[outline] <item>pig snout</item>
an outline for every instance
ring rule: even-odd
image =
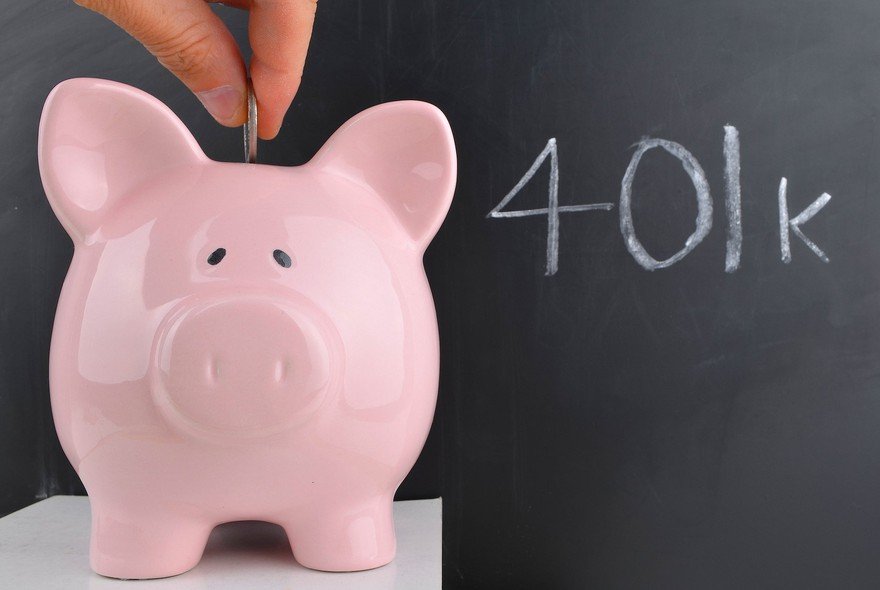
[[[166,319],[154,346],[152,385],[154,398],[165,417],[177,427],[191,434],[255,436],[271,434],[296,425],[315,412],[325,398],[333,379],[332,355],[325,328],[321,328],[314,312],[296,305],[272,300],[237,298],[198,304],[188,307]]]

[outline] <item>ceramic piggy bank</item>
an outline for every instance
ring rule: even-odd
[[[50,355],[50,384],[53,415],[62,446],[87,488],[92,509],[91,566],[97,573],[118,578],[153,578],[179,574],[197,565],[212,527],[227,521],[262,519],[284,527],[297,561],[310,568],[339,572],[374,568],[392,561],[396,547],[392,515],[392,495],[418,457],[432,422],[438,386],[439,347],[435,310],[422,262],[423,252],[445,218],[457,176],[454,144],[446,118],[435,107],[421,102],[395,102],[368,109],[345,123],[308,164],[293,168],[211,161],[182,124],[159,100],[126,85],[96,79],[75,79],[58,84],[46,101],[40,126],[39,161],[43,183],[53,210],[76,245],[58,306]]]

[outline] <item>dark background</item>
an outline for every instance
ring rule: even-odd
[[[399,498],[444,497],[444,586],[450,588],[876,588],[880,579],[880,289],[878,110],[880,106],[880,5],[874,0],[547,0],[321,2],[304,83],[277,141],[260,145],[262,163],[303,164],[347,117],[381,101],[415,97],[435,103],[447,114],[457,141],[460,171],[456,202],[425,260],[441,320],[442,372],[437,420],[423,456],[399,492]],[[6,513],[52,494],[83,492],[55,439],[48,400],[47,357],[54,306],[73,249],[45,201],[39,181],[35,146],[40,108],[54,83],[74,76],[104,77],[138,86],[166,102],[186,123],[211,158],[240,160],[241,132],[217,127],[188,92],[131,39],[101,18],[66,2],[7,2],[0,15],[0,512]],[[616,201],[634,143],[644,136],[672,139],[690,149],[707,173],[715,205],[714,228],[703,243],[673,267],[648,273],[633,261],[620,235],[617,210],[563,214],[561,221],[559,273],[545,278],[546,218],[486,219],[486,215],[520,178],[551,136],[558,138],[561,205]],[[676,252],[693,229],[696,207],[691,183],[673,158],[655,149],[644,156],[634,187],[634,220],[641,243],[659,260]],[[723,127],[728,122],[741,130],[744,254],[739,272],[724,273]],[[792,234],[792,263],[781,263],[776,192],[781,176],[787,176],[792,217],[827,190],[832,202],[802,229],[831,257],[825,265]],[[547,206],[547,165],[507,209]],[[246,35],[244,14],[217,8],[242,43]]]

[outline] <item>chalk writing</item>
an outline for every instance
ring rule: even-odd
[[[823,193],[810,205],[794,218],[790,219],[787,201],[787,179],[782,177],[779,186],[778,193],[779,215],[781,259],[785,264],[790,263],[792,258],[790,246],[789,230],[794,233],[825,263],[830,262],[828,256],[812,241],[801,231],[800,226],[808,221],[813,217],[830,201],[831,197],[828,193]]]
[[[712,222],[712,202],[705,174],[697,161],[689,151],[677,143],[660,139],[645,139],[640,141],[621,182],[620,205],[620,227],[627,248],[635,260],[644,268],[651,271],[670,266],[683,258],[697,246],[711,230]],[[684,247],[672,256],[659,262],[649,254],[636,237],[631,211],[632,193],[632,185],[640,160],[646,151],[660,147],[681,161],[682,166],[695,187],[698,211],[695,230],[687,239]]]
[[[639,265],[650,271],[670,267],[692,252],[710,233],[713,221],[713,203],[706,174],[698,161],[683,145],[664,139],[646,138],[638,142],[622,179],[619,200],[619,226],[626,248]],[[649,254],[636,235],[632,214],[633,184],[641,160],[645,153],[654,148],[663,149],[677,159],[693,184],[697,205],[695,229],[678,252],[663,260],[658,260]],[[559,260],[559,214],[598,210],[611,210],[615,203],[608,202],[563,206],[559,205],[560,165],[556,138],[551,138],[523,176],[495,207],[487,214],[488,218],[517,218],[547,215],[547,238],[545,275],[552,276],[558,272]],[[725,206],[727,225],[725,272],[734,273],[740,268],[743,237],[740,138],[738,128],[725,124],[723,147],[724,162]],[[822,262],[829,262],[829,256],[802,232],[801,226],[815,216],[832,199],[828,193],[824,193],[794,218],[790,218],[787,200],[787,179],[783,177],[779,183],[778,197],[780,243],[782,262],[791,262],[790,232],[799,237]],[[509,211],[504,209],[529,183],[549,157],[550,165],[547,207]]]
[[[559,206],[558,201],[559,168],[556,138],[551,138],[525,174],[500,202],[497,206],[490,211],[487,217],[492,218],[512,218],[543,215],[547,215],[548,221],[546,275],[552,277],[558,270],[559,230],[559,214],[593,210],[609,210],[613,207],[613,203],[604,203],[568,206]],[[539,169],[548,156],[550,157],[550,177],[548,191],[548,207],[536,209],[508,211],[501,211],[529,182]]]
[[[740,172],[740,147],[738,130],[730,125],[724,125],[724,147],[725,171],[724,171],[726,195],[725,201],[728,224],[728,231],[726,251],[725,272],[732,273],[739,269],[742,245],[742,224],[741,201]]]

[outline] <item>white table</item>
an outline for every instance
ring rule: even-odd
[[[151,590],[215,590],[300,589],[439,590],[441,586],[441,499],[394,502],[394,512],[398,546],[396,560],[385,566],[370,571],[347,573],[330,573],[308,570],[294,561],[284,530],[274,525],[253,522],[225,524],[213,530],[200,565],[179,576],[158,580],[124,581],[105,578],[91,572],[88,562],[90,512],[87,497],[55,496],[0,519],[0,580],[3,588],[54,590],[102,589]]]

